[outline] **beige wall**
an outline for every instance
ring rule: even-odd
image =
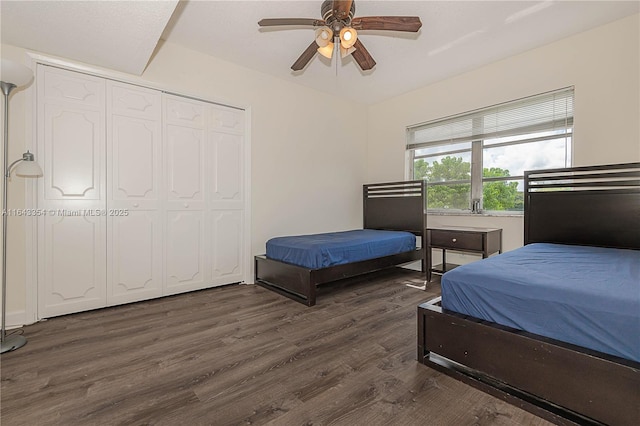
[[[248,108],[251,119],[251,255],[264,253],[266,239],[278,235],[332,231],[362,227],[361,186],[366,180],[365,158],[366,152],[366,110],[364,106],[259,73],[172,44],[164,44],[159,49],[141,78],[117,73],[108,73],[133,82],[139,82],[174,92]],[[8,293],[8,324],[16,323],[25,309],[25,226],[20,218],[11,218]],[[36,146],[29,140],[32,90],[12,95],[11,112],[11,158],[18,158],[27,144]],[[10,204],[13,208],[24,207],[24,181],[14,178],[12,182]],[[8,46],[2,46],[2,56],[31,65],[26,50]],[[252,267],[254,262],[248,262],[247,267]],[[331,122],[330,128],[322,127]]]
[[[506,59],[475,70],[416,90],[395,98],[370,106],[368,110],[368,152],[367,161],[368,179],[372,181],[401,179],[405,177],[405,130],[407,126],[535,94],[575,85],[574,166],[640,161],[640,70],[639,65],[640,15],[635,15],[612,23]],[[506,250],[522,246],[522,218],[469,216],[429,216],[429,225],[455,225],[504,227],[503,243]]]

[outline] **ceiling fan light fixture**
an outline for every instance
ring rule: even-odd
[[[319,47],[324,47],[331,43],[332,43],[333,32],[328,26],[324,26],[317,29],[315,33],[315,40]]]
[[[330,42],[323,46],[318,48],[317,51],[323,56],[329,59],[331,59],[333,55],[334,46],[334,42]]]
[[[296,26],[311,26],[315,31],[315,37],[290,68],[294,71],[301,71],[312,60],[317,52],[329,59],[333,58],[334,50],[338,50],[343,58],[351,54],[356,64],[364,71],[371,70],[377,63],[360,40],[356,30],[369,31],[396,31],[417,33],[423,25],[418,16],[371,16],[355,17],[355,0],[322,0],[321,13],[322,19],[306,18],[270,18],[262,19],[257,23],[261,27]]]
[[[340,48],[341,58],[344,58],[348,56],[353,53],[356,49],[355,47],[345,48],[341,45]]]
[[[340,36],[341,46],[347,49],[351,48],[355,44],[357,40],[357,34],[356,30],[350,27],[344,27],[340,32]]]

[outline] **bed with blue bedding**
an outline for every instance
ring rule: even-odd
[[[640,248],[640,163],[620,164],[525,172],[524,247],[459,267],[444,274],[441,280],[441,297],[418,306],[418,361],[481,389],[558,424],[640,425]]]
[[[421,261],[422,271],[426,273],[425,215],[424,211],[426,194],[424,181],[406,181],[363,185],[363,229],[316,234],[276,237],[269,239],[266,243],[266,254],[255,257],[255,280],[257,284],[309,306],[316,305],[316,287],[333,281],[416,261]]]
[[[266,244],[266,254],[268,258],[312,269],[318,269],[386,256],[416,250],[416,240],[415,235],[409,232],[365,229],[347,231],[271,238]]]
[[[640,362],[640,250],[635,250],[543,243],[534,243],[494,257],[459,267],[444,274],[441,280],[442,307],[448,310],[591,349],[600,352]]]

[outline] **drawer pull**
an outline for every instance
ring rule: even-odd
[[[456,238],[453,238],[452,241],[453,242],[455,243],[457,240]]]

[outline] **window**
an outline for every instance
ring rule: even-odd
[[[464,211],[523,212],[523,191],[524,170],[571,167],[571,150],[573,123],[573,101],[574,91],[571,87],[413,126],[407,128],[407,149],[409,156],[410,175],[415,179],[425,179],[427,183],[427,206],[429,211]]]

